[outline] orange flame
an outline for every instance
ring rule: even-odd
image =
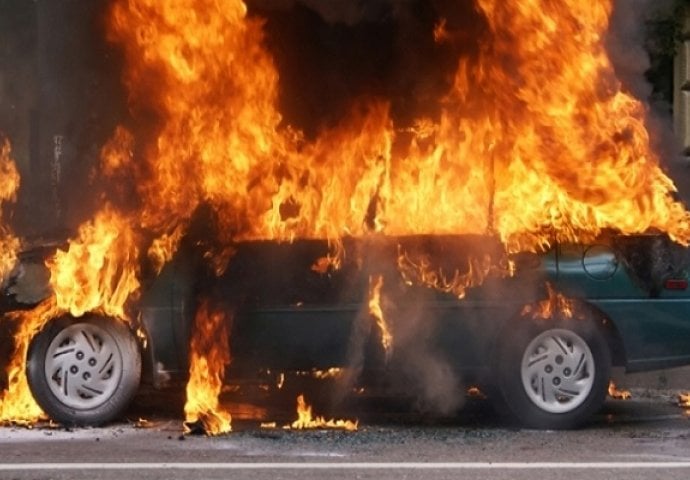
[[[678,405],[684,408],[690,408],[690,392],[685,392],[687,393],[680,393],[678,397]]]
[[[383,275],[377,275],[374,277],[370,276],[369,281],[369,301],[368,303],[370,315],[374,318],[381,333],[381,344],[385,353],[386,361],[390,358],[393,346],[393,337],[387,322],[385,318],[383,310],[381,306],[381,290],[383,286]]]
[[[616,387],[615,383],[611,380],[608,387],[608,394],[611,398],[619,400],[627,400],[632,398],[630,391],[626,390],[620,390]]]
[[[475,386],[471,386],[467,389],[467,393],[466,391],[468,397],[476,398],[485,399],[487,398],[485,394],[481,391],[479,387]]]
[[[467,289],[481,285],[489,274],[511,275],[508,271],[500,273],[489,255],[485,255],[481,258],[472,258],[468,260],[468,267],[466,272],[462,273],[457,269],[449,276],[440,268],[433,267],[431,258],[426,255],[412,255],[399,248],[398,259],[398,269],[407,285],[419,284],[446,293],[452,294],[459,298],[464,298]]]
[[[218,435],[231,431],[231,415],[219,403],[219,394],[221,393],[226,366],[230,363],[230,357],[225,314],[221,311],[211,311],[207,301],[203,301],[200,306],[195,317],[193,336],[190,345],[190,369],[189,378],[186,389],[186,402],[184,407],[186,432],[190,432],[189,425],[200,423],[205,433],[209,435]]]
[[[6,277],[15,265],[18,251],[20,247],[20,241],[12,232],[10,228],[5,224],[2,211],[3,203],[15,201],[20,179],[19,174],[11,157],[11,147],[8,140],[5,140],[0,143],[0,287],[4,284]]]
[[[538,319],[545,320],[554,318],[554,315],[559,315],[563,318],[570,319],[574,317],[575,306],[572,301],[566,297],[561,293],[554,290],[551,284],[547,281],[546,286],[548,295],[548,299],[543,300],[534,305],[526,305],[521,312],[521,317],[529,316],[533,319]]]
[[[261,24],[248,16],[241,0],[182,0],[164,7],[154,0],[135,2],[116,1],[110,16],[110,38],[124,46],[127,65],[125,78],[133,102],[157,113],[162,121],[156,140],[142,151],[149,169],[137,169],[138,191],[144,202],[141,224],[165,236],[187,222],[200,203],[210,204],[218,212],[219,234],[227,241],[249,239],[337,238],[379,231],[388,235],[497,233],[510,252],[540,249],[556,241],[588,241],[607,228],[629,233],[662,230],[681,243],[690,241],[690,215],[672,197],[674,185],[658,166],[658,157],[651,151],[642,104],[623,91],[603,45],[612,3],[598,0],[590,8],[570,0],[558,0],[545,7],[533,2],[478,0],[478,7],[490,29],[475,59],[460,58],[453,85],[444,97],[439,119],[420,119],[414,128],[395,127],[385,100],[358,106],[341,124],[323,132],[314,142],[306,142],[298,129],[283,126],[277,109],[278,73],[264,45]]]
[[[449,41],[449,34],[446,27],[447,25],[447,21],[444,17],[434,26],[433,35],[435,43],[443,43]]]
[[[34,335],[50,320],[66,313],[78,318],[87,312],[95,312],[124,320],[129,320],[125,310],[125,303],[138,291],[139,283],[137,279],[138,251],[136,245],[137,241],[128,220],[106,205],[93,221],[84,223],[79,230],[78,236],[70,242],[67,250],[58,250],[53,258],[47,261],[53,295],[32,311],[13,314],[20,327],[14,337],[15,347],[8,369],[9,386],[0,403],[0,421],[26,424],[36,421],[44,415],[31,396],[25,374],[28,346]]]
[[[6,369],[8,377],[8,387],[0,396],[0,425],[8,423],[30,427],[33,423],[46,418],[42,410],[35,401],[29,388],[26,373],[26,358],[30,341],[39,330],[50,320],[55,317],[57,311],[54,299],[50,298],[31,311],[18,312],[10,314],[11,319],[15,321],[19,326],[14,338],[15,345],[13,354],[9,364]]]
[[[612,0],[536,2],[532,1],[476,0],[489,29],[475,58],[459,58],[453,83],[440,102],[439,118],[419,118],[412,127],[396,124],[385,99],[358,105],[345,120],[308,142],[296,128],[283,125],[278,108],[278,72],[264,45],[261,21],[249,17],[242,0],[177,0],[173,2],[115,0],[109,16],[109,38],[124,47],[125,79],[134,115],[154,113],[158,121],[151,141],[119,127],[102,153],[102,175],[135,180],[139,211],[130,215],[108,205],[81,227],[78,238],[50,264],[56,311],[80,315],[91,310],[126,319],[126,302],[138,291],[137,268],[142,241],[132,232],[139,227],[154,235],[148,253],[158,271],[172,256],[197,207],[208,204],[216,214],[219,250],[208,254],[219,272],[228,263],[232,242],[250,239],[338,238],[379,233],[398,236],[420,234],[497,234],[508,252],[537,251],[557,241],[590,241],[607,228],[629,234],[661,230],[680,243],[690,243],[690,214],[672,197],[675,187],[659,166],[659,158],[651,149],[643,104],[624,92],[604,47]],[[419,281],[462,297],[467,287],[482,281],[489,269],[483,257],[470,264],[470,275],[433,273],[423,259],[401,255],[399,265],[407,281]],[[548,307],[572,316],[568,302],[549,289],[549,301],[533,313],[543,318]],[[1,158],[7,158],[9,147],[4,145]],[[32,320],[30,330],[41,321]]]
[[[327,379],[335,379],[339,378],[343,376],[345,371],[343,368],[332,367],[324,370],[315,369],[311,371],[311,377],[322,380]]]
[[[88,312],[98,312],[115,318],[128,319],[125,309],[125,304],[139,288],[138,273],[138,254],[137,239],[130,219],[106,205],[95,217],[93,221],[85,223],[80,227],[78,237],[70,243],[66,251],[58,250],[54,258],[48,261],[51,276],[50,283],[55,294],[57,308],[62,312],[67,312],[77,318]]]
[[[304,397],[301,393],[297,398],[297,411],[298,417],[291,425],[291,429],[340,429],[350,431],[356,431],[358,427],[358,421],[342,420],[336,420],[332,419],[326,420],[321,416],[317,416],[315,419],[312,415],[312,407],[306,403]]]

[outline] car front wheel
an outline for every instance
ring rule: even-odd
[[[27,378],[34,397],[43,410],[55,421],[71,425],[98,425],[112,420],[122,413],[136,393],[139,385],[141,373],[141,356],[138,343],[129,328],[121,321],[95,316],[88,316],[80,319],[62,318],[51,322],[33,339],[29,349],[27,363]]]
[[[516,326],[517,334],[503,339],[500,347],[496,374],[498,378],[499,390],[505,405],[518,420],[527,427],[543,429],[565,429],[574,428],[585,422],[600,408],[604,401],[610,376],[611,360],[607,343],[594,323],[582,320],[571,320],[559,322],[555,320],[535,321],[520,319],[527,322]]]

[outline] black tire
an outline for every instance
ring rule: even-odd
[[[27,362],[27,377],[32,394],[41,408],[55,421],[66,425],[85,426],[95,426],[111,421],[123,413],[137,392],[141,376],[141,355],[139,345],[134,335],[122,321],[96,316],[86,316],[78,319],[62,318],[50,322],[41,332],[36,335],[29,346]]]
[[[511,329],[501,336],[494,376],[496,380],[497,392],[501,397],[502,402],[519,423],[528,428],[561,430],[579,427],[601,408],[606,396],[611,369],[611,356],[607,342],[593,321],[578,319],[551,319],[534,321],[520,317],[514,321]]]

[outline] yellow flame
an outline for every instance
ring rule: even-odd
[[[550,282],[546,282],[546,286],[548,298],[539,302],[535,305],[528,305],[524,306],[520,316],[526,317],[528,316],[533,319],[538,319],[545,320],[554,318],[555,315],[559,315],[563,318],[568,319],[574,318],[575,307],[573,301],[559,292],[555,291]]]
[[[124,47],[126,66],[125,79],[132,102],[146,106],[162,119],[156,139],[141,150],[146,169],[132,167],[142,202],[141,224],[162,236],[187,223],[198,206],[205,202],[218,213],[218,234],[225,243],[246,239],[340,238],[378,232],[390,235],[497,233],[509,252],[541,249],[556,241],[589,241],[606,228],[632,233],[661,229],[683,244],[690,240],[690,216],[672,196],[674,185],[661,170],[644,126],[645,108],[623,90],[606,52],[604,40],[611,9],[611,0],[597,0],[586,8],[575,0],[558,0],[546,6],[530,1],[478,0],[478,11],[489,28],[476,58],[460,58],[452,85],[439,102],[441,112],[437,119],[419,118],[412,126],[396,125],[386,100],[362,101],[346,118],[310,142],[293,126],[283,126],[278,108],[278,71],[264,44],[261,23],[248,16],[241,0],[181,0],[164,6],[154,0],[131,2],[118,0],[110,12],[109,37]],[[443,21],[436,26],[436,37],[453,34]],[[327,257],[314,266],[322,272],[329,263]],[[124,165],[127,156],[119,155],[113,165]]]
[[[11,228],[6,224],[6,220],[3,216],[2,208],[6,202],[14,202],[16,199],[16,193],[19,187],[20,178],[14,162],[11,157],[11,147],[8,140],[3,140],[0,136],[0,171],[0,286],[3,285],[9,273],[15,265],[18,252],[20,248],[20,241],[13,233]]]
[[[9,386],[2,399],[2,421],[31,422],[42,417],[42,412],[32,399],[25,374],[28,346],[33,337],[50,320],[64,314],[79,317],[90,311],[126,321],[130,320],[125,308],[127,301],[134,298],[139,288],[138,275],[138,240],[128,219],[107,205],[93,219],[80,227],[77,237],[71,240],[66,250],[58,250],[53,258],[48,259],[46,263],[50,271],[50,283],[53,295],[32,311],[13,314],[19,326],[14,338],[15,348],[8,368]]]
[[[30,341],[39,330],[51,319],[55,317],[58,311],[52,297],[30,311],[16,312],[9,315],[12,320],[18,324],[18,330],[14,337],[15,345],[11,360],[6,369],[8,380],[8,387],[0,396],[0,423],[8,423],[29,426],[38,421],[46,418],[45,414],[35,401],[29,388],[26,373],[26,360]]]
[[[467,263],[467,271],[462,273],[457,268],[451,275],[447,275],[441,267],[434,267],[431,257],[427,255],[412,255],[399,247],[398,260],[398,269],[406,283],[410,285],[417,284],[432,288],[442,292],[452,294],[459,298],[464,298],[467,289],[481,285],[490,274],[497,274],[501,276],[512,275],[509,271],[500,271],[495,265],[490,255],[485,255],[480,258],[470,258]]]
[[[297,398],[297,412],[298,418],[290,425],[292,429],[341,429],[349,431],[355,431],[358,427],[358,421],[342,420],[336,420],[332,419],[326,420],[321,416],[313,417],[312,412],[312,407],[306,403],[304,397],[301,393]]]
[[[613,381],[611,380],[608,387],[608,394],[611,398],[619,400],[627,400],[632,398],[632,394],[627,390],[619,390]]]
[[[130,219],[106,205],[103,210],[97,213],[93,221],[87,222],[80,227],[78,237],[69,243],[67,250],[58,250],[54,258],[47,261],[51,276],[50,283],[56,297],[57,308],[62,312],[67,312],[77,318],[88,312],[97,312],[124,320],[129,318],[125,311],[125,304],[139,288],[138,273],[138,242]]]
[[[368,303],[370,315],[374,318],[381,333],[381,342],[387,361],[392,353],[393,343],[393,337],[387,322],[385,318],[383,310],[381,306],[381,291],[384,282],[382,275],[377,275],[369,278],[369,301]]]
[[[200,423],[203,427],[204,432],[209,435],[218,435],[231,431],[231,414],[223,408],[219,401],[219,394],[221,393],[226,366],[230,363],[230,357],[225,314],[221,311],[211,311],[207,301],[203,301],[196,314],[190,347],[190,367],[189,378],[186,388],[186,400],[184,408],[186,424]]]

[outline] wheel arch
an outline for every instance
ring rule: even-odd
[[[610,351],[613,366],[625,366],[627,363],[627,357],[622,337],[616,325],[606,313],[595,305],[583,299],[572,299],[575,308],[573,321],[589,320],[600,330],[606,341]],[[502,340],[507,335],[511,335],[511,329],[516,328],[520,321],[524,321],[525,316],[523,312],[528,305],[536,305],[536,303],[527,303],[521,307],[505,319],[497,330],[498,334],[493,338],[488,351],[492,360],[496,360],[496,354]]]
[[[621,335],[616,325],[606,313],[595,305],[584,300],[576,300],[578,306],[578,310],[584,311],[589,313],[591,319],[600,330],[608,344],[613,366],[625,366],[627,363],[627,357],[623,340]]]

